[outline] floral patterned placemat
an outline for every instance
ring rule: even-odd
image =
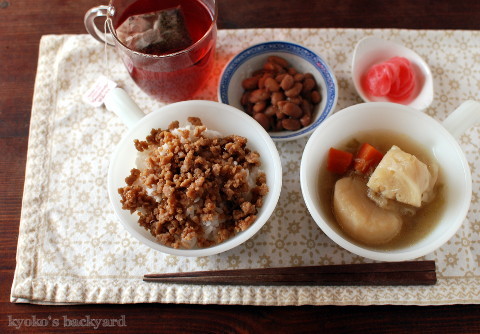
[[[340,248],[324,235],[309,215],[302,198],[299,181],[299,163],[306,139],[277,144],[283,166],[283,187],[279,203],[273,215],[261,231],[242,245],[216,256],[192,258],[167,255],[141,245],[126,232],[117,220],[109,203],[106,187],[107,169],[110,155],[126,128],[116,116],[102,108],[90,107],[82,102],[82,96],[92,85],[100,73],[107,74],[128,92],[146,113],[160,107],[161,103],[153,101],[137,88],[112,49],[107,47],[107,63],[103,46],[88,35],[51,35],[42,37],[32,111],[24,194],[17,253],[17,264],[11,295],[11,302],[52,303],[198,303],[268,305],[361,305],[384,304],[422,305],[480,303],[480,126],[469,129],[459,141],[467,156],[473,179],[473,197],[468,215],[458,233],[439,250],[422,258],[436,261],[438,282],[434,287],[368,287],[346,286],[332,287],[210,286],[143,283],[141,279],[145,273],[355,263],[370,262]],[[220,74],[227,61],[244,48],[263,41],[282,40],[299,43],[317,52],[329,63],[336,75],[340,91],[336,110],[361,102],[354,89],[350,74],[352,51],[361,38],[372,35],[402,43],[418,52],[431,67],[434,78],[435,101],[425,112],[440,121],[463,101],[469,99],[480,100],[480,31],[428,31],[385,29],[373,30],[349,29],[250,29],[246,30],[219,30],[216,66],[209,84],[199,99],[217,100],[216,90]]]

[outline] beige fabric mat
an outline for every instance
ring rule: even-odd
[[[146,273],[245,268],[356,263],[369,262],[338,247],[323,234],[308,214],[301,195],[299,180],[299,161],[306,139],[277,144],[284,168],[284,183],[279,204],[270,220],[258,234],[246,243],[230,251],[211,257],[189,258],[166,255],[141,245],[126,232],[117,220],[109,203],[106,188],[106,177],[110,154],[126,129],[120,120],[103,108],[89,107],[82,102],[82,95],[105,70],[104,46],[87,35],[51,35],[42,37],[32,112],[25,186],[18,244],[17,263],[11,294],[11,302],[52,303],[200,303],[271,305],[333,305],[422,304],[480,303],[480,127],[472,128],[460,138],[460,143],[467,156],[472,172],[474,194],[468,216],[459,232],[442,248],[424,258],[437,260],[438,284],[428,287],[287,287],[195,286],[142,283],[141,278]],[[252,30],[219,30],[217,61],[210,85],[199,98],[217,100],[216,93],[218,78],[226,62],[242,49],[259,42],[274,40],[292,41],[313,49],[329,63],[335,72],[340,90],[337,110],[361,102],[354,89],[350,74],[352,52],[357,42],[364,36],[372,35],[399,42],[417,51],[431,67],[435,85],[435,102],[424,112],[441,121],[465,99],[480,99],[480,31],[357,30],[353,29],[256,29]],[[134,85],[116,54],[109,48],[110,77],[124,87],[147,113],[159,107],[160,103],[152,101]]]

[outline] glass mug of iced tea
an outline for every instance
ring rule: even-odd
[[[207,83],[213,67],[217,33],[217,4],[215,0],[110,0],[109,5],[94,7],[87,12],[84,20],[87,31],[99,41],[114,45],[133,80],[147,94],[163,102],[172,102],[192,99]],[[100,16],[106,17],[106,26],[110,33],[106,34],[96,26],[94,20]]]

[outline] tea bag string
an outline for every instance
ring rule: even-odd
[[[108,55],[108,51],[107,34],[107,30],[109,30],[107,22],[108,20],[108,18],[107,18],[104,23],[104,37],[105,35],[104,42],[104,61],[105,71],[104,69],[105,75],[106,77],[110,77],[110,69]]]

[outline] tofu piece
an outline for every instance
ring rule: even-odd
[[[422,198],[428,198],[427,193],[433,191],[433,187],[436,180],[436,175],[431,175],[427,165],[411,154],[404,152],[398,147],[394,145],[390,149],[385,155],[369,179],[367,186],[373,191],[388,199],[396,200],[396,201],[416,207],[421,207],[422,203]]]

